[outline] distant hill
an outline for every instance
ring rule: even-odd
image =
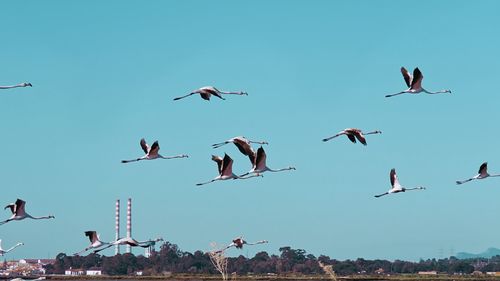
[[[495,247],[490,247],[485,251],[481,253],[477,254],[473,254],[464,252],[460,252],[456,254],[456,258],[461,259],[481,258],[489,258],[495,256],[500,255],[500,249],[494,248]]]

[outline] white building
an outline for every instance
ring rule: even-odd
[[[73,276],[84,275],[85,272],[81,269],[74,269],[70,268],[70,269],[65,270],[65,275],[69,275]]]
[[[90,275],[94,276],[98,275],[102,275],[102,269],[100,268],[89,268],[91,269],[86,270],[86,275]]]

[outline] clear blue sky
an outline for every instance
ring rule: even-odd
[[[474,175],[482,161],[488,161],[491,173],[500,172],[498,114],[500,99],[495,86],[500,74],[499,1],[442,1],[298,1],[104,1],[85,2],[51,1],[14,1],[1,3],[0,85],[30,81],[34,87],[0,91],[1,205],[21,198],[27,201],[27,211],[34,215],[55,214],[56,220],[13,222],[0,227],[4,248],[19,241],[26,243],[6,258],[53,257],[60,252],[73,253],[88,245],[82,231],[96,229],[104,241],[114,239],[114,205],[117,198],[122,200],[122,235],[125,231],[126,198],[133,197],[133,236],[139,240],[161,236],[188,251],[208,250],[210,241],[227,242],[242,233],[249,240],[267,239],[271,243],[230,253],[252,255],[261,250],[276,254],[281,246],[299,247],[314,255],[325,254],[338,259],[357,258],[414,259],[449,255],[452,250],[478,252],[490,246],[499,246],[500,179],[494,178],[458,186],[453,182]],[[218,182],[199,189],[195,183],[216,177],[216,166],[210,159],[211,154],[231,154],[237,174],[249,170],[250,162],[231,145],[213,151],[210,145],[238,135],[267,142],[268,165],[272,167],[297,166],[296,172],[269,174],[259,180]],[[406,88],[398,68],[418,66],[425,76],[423,84],[429,90],[452,89],[452,95],[383,97]],[[138,142],[143,137],[150,141],[159,140],[163,155],[187,153],[191,158],[123,164],[119,160],[142,155]],[[207,102],[197,96],[176,102],[171,99],[207,84],[226,90],[245,90],[248,97],[232,96]],[[344,137],[324,144],[321,139],[347,127],[383,130],[383,135],[369,136],[367,147],[352,144]],[[389,189],[389,170],[395,167],[404,186],[424,185],[429,190],[374,199],[373,195]],[[4,210],[0,218],[7,219],[11,212]]]

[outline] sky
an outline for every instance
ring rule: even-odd
[[[88,246],[85,230],[97,230],[105,242],[114,239],[114,212],[116,199],[122,200],[121,234],[125,234],[126,199],[133,199],[133,237],[139,241],[161,236],[185,251],[210,250],[210,241],[225,244],[241,234],[249,241],[268,239],[268,244],[228,251],[229,256],[252,255],[263,250],[277,255],[284,245],[337,259],[398,259],[443,258],[460,251],[480,252],[491,246],[500,248],[500,203],[500,178],[492,178],[457,186],[454,181],[474,176],[482,162],[488,161],[490,173],[500,173],[498,114],[500,103],[494,81],[500,76],[498,1],[440,1],[343,1],[10,1],[1,3],[0,86],[30,81],[34,87],[0,90],[0,179],[2,207],[20,198],[26,201],[26,212],[36,216],[54,214],[55,220],[11,222],[0,227],[0,238],[5,249],[19,241],[26,244],[7,255],[6,259],[54,257],[61,252],[72,254]],[[220,181],[200,188],[194,184],[214,178],[218,171],[210,156],[228,153],[234,160],[233,171],[239,175],[251,169],[250,161],[231,144],[214,150],[210,145],[239,135],[266,141],[267,163],[272,169],[295,165],[296,171],[264,174],[263,179]],[[407,88],[399,70],[402,65],[411,70],[418,66],[424,75],[423,86],[428,90],[451,89],[453,94],[383,97]],[[163,155],[188,154],[190,158],[121,164],[120,160],[143,156],[138,142],[143,137],[150,143],[158,139]],[[173,98],[209,84],[228,91],[247,91],[249,95],[206,101],[196,95],[176,102]],[[368,135],[366,148],[343,137],[324,143],[320,140],[348,127],[383,131],[383,135]],[[403,187],[425,186],[427,190],[373,198],[390,188],[389,170],[395,167]],[[4,209],[0,219],[7,219],[11,213]],[[102,253],[112,256],[113,248]]]

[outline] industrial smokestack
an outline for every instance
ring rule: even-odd
[[[129,198],[127,204],[127,237],[130,238],[132,237],[132,232],[131,215],[131,207],[132,201],[131,203],[131,198]],[[131,251],[131,247],[132,246],[128,245],[126,247],[126,253],[130,253]]]
[[[120,232],[119,234],[120,226],[120,202],[119,198],[116,202],[115,213],[115,240],[118,240],[120,237]],[[120,253],[120,249],[119,245],[116,245],[115,248],[115,255]]]

